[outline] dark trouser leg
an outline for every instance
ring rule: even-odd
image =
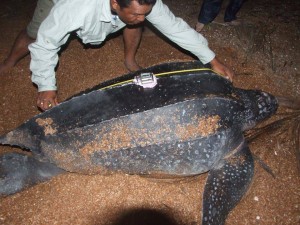
[[[237,19],[236,16],[236,15],[242,6],[242,5],[244,2],[244,0],[231,0],[229,4],[226,9],[224,17],[224,21],[227,22],[229,22]]]
[[[222,3],[223,0],[204,0],[203,4],[202,4],[200,12],[198,18],[198,20],[200,23],[207,24],[211,22],[215,19],[219,12],[221,7]]]

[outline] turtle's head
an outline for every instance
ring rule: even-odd
[[[244,125],[244,130],[250,129],[254,127],[256,124],[272,116],[276,111],[278,107],[278,102],[275,96],[265,92],[256,90],[240,90],[242,98],[241,96],[242,101],[244,101],[245,110]]]

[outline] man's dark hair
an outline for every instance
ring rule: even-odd
[[[141,5],[154,5],[156,2],[156,0],[116,0],[119,5],[121,9],[124,8],[129,7],[129,6],[131,3],[131,1],[136,1]]]

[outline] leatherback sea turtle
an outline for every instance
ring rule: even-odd
[[[0,159],[0,194],[5,195],[12,194],[37,183],[47,180],[56,175],[67,171],[88,174],[101,174],[113,172],[122,172],[128,174],[151,174],[184,176],[201,174],[209,171],[203,196],[202,224],[224,224],[227,216],[247,190],[254,173],[254,164],[252,156],[243,135],[243,131],[252,128],[259,122],[269,117],[276,112],[278,105],[277,99],[268,93],[256,90],[245,90],[233,87],[230,81],[203,66],[200,62],[183,62],[181,63],[168,63],[144,69],[101,84],[75,96],[55,107],[30,119],[14,130],[0,137],[1,144],[15,145],[30,150],[33,155],[14,153],[3,154]]]

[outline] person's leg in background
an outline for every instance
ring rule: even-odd
[[[221,8],[221,7],[223,0],[204,0],[202,5],[201,8],[200,12],[198,16],[198,21],[195,27],[195,29],[198,33],[199,32],[203,29],[203,27],[213,21],[217,16]]]
[[[238,21],[236,16],[239,11],[241,8],[245,0],[231,0],[229,4],[226,9],[224,17],[224,21],[232,25],[240,25],[240,21]]]
[[[9,54],[5,60],[0,64],[0,74],[1,74],[7,71],[15,66],[22,58],[26,56],[29,52],[28,46],[35,41],[39,27],[42,22],[48,15],[54,4],[51,0],[38,0],[36,9],[35,9],[33,17],[26,29],[22,30],[18,35],[13,45]]]

